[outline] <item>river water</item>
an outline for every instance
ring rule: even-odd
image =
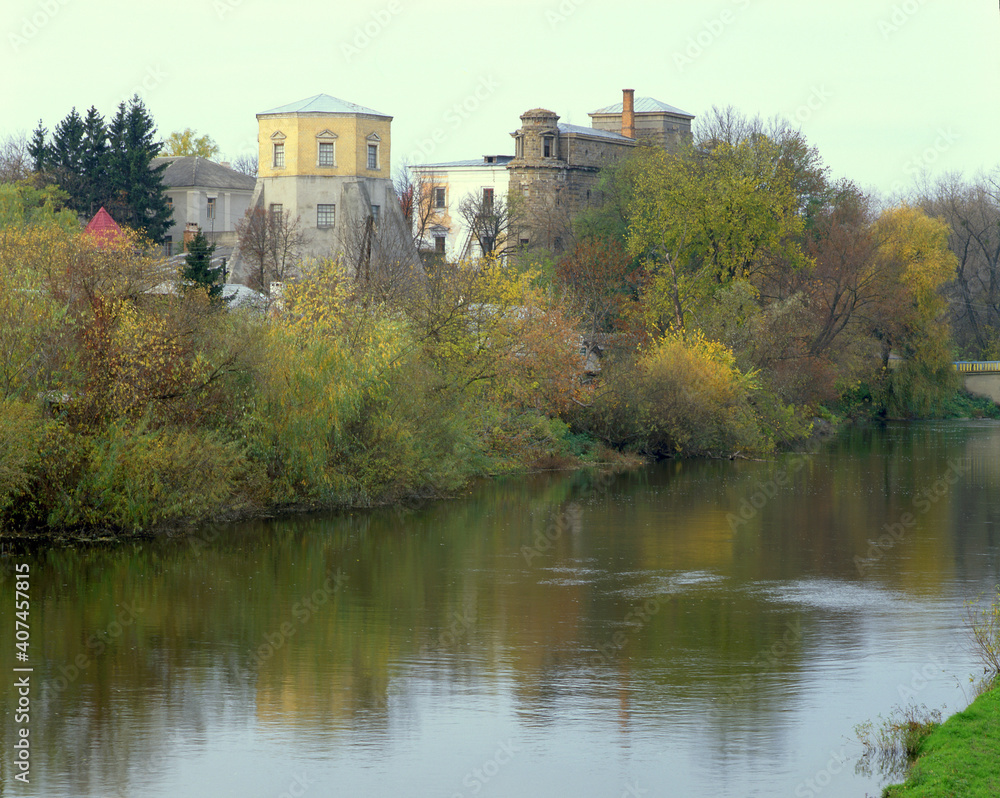
[[[294,517],[198,530],[190,536],[120,545],[6,553],[0,595],[6,644],[0,645],[2,699],[0,796],[284,797],[289,796],[581,796],[588,797],[876,796],[884,778],[859,772],[855,725],[911,703],[953,712],[963,707],[978,668],[963,631],[964,602],[1000,582],[1000,424],[983,421],[853,428],[816,448],[763,461],[668,462],[621,475],[549,474],[485,484],[456,499],[394,510]],[[28,663],[14,661],[14,564],[30,565],[30,643]],[[18,719],[13,667],[30,665],[30,720]],[[30,729],[30,784],[17,781],[13,745],[21,728]]]

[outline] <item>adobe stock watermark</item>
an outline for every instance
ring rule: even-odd
[[[495,753],[483,764],[465,774],[461,785],[470,791],[468,793],[456,792],[452,794],[450,798],[466,798],[466,795],[473,796],[479,794],[486,785],[498,775],[504,765],[508,764],[519,750],[514,744],[512,738],[500,743]]]
[[[489,100],[502,85],[491,75],[481,77],[473,90],[444,111],[439,125],[427,136],[422,138],[411,152],[405,162],[416,164],[426,161],[449,136],[449,132],[457,130],[469,119],[478,112],[484,103]]]
[[[761,650],[757,654],[749,663],[750,668],[757,670],[757,673],[746,673],[739,680],[736,686],[724,689],[725,703],[732,704],[748,692],[754,689],[761,670],[768,671],[776,668],[801,640],[803,635],[802,630],[801,619],[786,623],[786,629],[781,638],[769,646]]]
[[[729,8],[723,9],[717,16],[705,21],[698,32],[689,37],[683,49],[675,51],[673,55],[673,63],[681,74],[691,66],[722,36],[725,31],[737,21],[741,12],[745,11],[750,6],[750,0],[731,0],[731,5],[736,6],[736,10]]]
[[[900,682],[897,686],[897,691],[901,700],[906,701],[912,701],[918,694],[924,690],[937,678],[944,673],[950,657],[961,652],[960,646],[953,642],[946,647],[943,656],[931,655],[928,662],[919,669],[915,668],[911,670],[911,678],[907,683]]]
[[[350,41],[342,44],[341,49],[345,62],[349,63],[373,42],[390,24],[402,11],[402,6],[398,0],[390,0],[384,7],[370,12],[370,19],[363,24],[355,27]]]
[[[320,587],[299,599],[291,608],[291,620],[285,620],[273,632],[265,634],[261,642],[255,650],[250,663],[259,668],[285,646],[298,633],[298,628],[309,622],[330,600],[336,592],[340,590],[347,578],[345,574],[339,572],[332,576],[328,576]]]
[[[125,629],[132,625],[145,610],[130,603],[123,603],[112,621],[102,630],[91,634],[85,642],[87,653],[80,653],[67,665],[58,666],[61,675],[42,683],[42,697],[49,697],[52,693],[59,694],[80,677],[108,648],[112,642],[124,634]]]
[[[136,95],[143,96],[147,96],[155,90],[165,81],[169,78],[169,74],[159,65],[147,67],[143,76],[129,89],[123,95],[130,98]]]
[[[462,612],[453,611],[451,615],[452,620],[448,627],[440,632],[436,640],[421,646],[419,655],[424,658],[434,649],[445,649],[454,645],[466,635],[475,623],[477,618],[475,608],[470,605],[464,608]]]
[[[794,793],[797,798],[815,798],[821,794],[825,788],[829,786],[833,779],[843,771],[848,759],[846,752],[842,747],[839,752],[831,751],[830,757],[823,768],[818,771],[809,778],[804,780],[798,784]]]
[[[528,565],[532,560],[551,550],[566,531],[576,532],[580,531],[582,510],[578,502],[572,502],[543,530],[535,535],[532,546],[525,545],[521,547],[521,553]]]
[[[286,790],[278,795],[277,798],[303,798],[308,791],[309,787],[313,786],[316,783],[304,772],[300,774],[293,774],[293,778]]]
[[[910,512],[902,513],[897,522],[883,525],[884,533],[876,540],[871,541],[865,557],[855,556],[853,561],[860,576],[864,576],[867,569],[871,568],[884,557],[886,553],[892,549],[906,538],[907,534],[917,526],[918,515],[924,515],[935,505],[950,492],[952,486],[958,482],[968,471],[968,467],[955,460],[948,460],[948,470],[928,487],[923,488],[916,493],[912,501],[916,515]]]
[[[545,15],[551,29],[555,30],[575,14],[579,7],[585,4],[586,0],[562,0],[557,8],[550,8],[546,10]]]
[[[242,5],[245,0],[212,0],[212,6],[218,18],[223,19]]]
[[[820,85],[811,87],[810,93],[805,101],[797,107],[792,115],[793,120],[801,125],[807,122],[833,98],[833,93],[827,89],[825,85],[821,84]]]
[[[753,520],[771,499],[775,498],[780,491],[791,484],[793,476],[803,469],[809,461],[822,447],[822,442],[816,438],[808,441],[805,453],[796,453],[769,479],[763,482],[757,481],[755,491],[742,499],[736,512],[730,512],[725,516],[732,532],[736,532],[738,527]]]
[[[649,794],[649,790],[644,788],[639,785],[638,781],[633,780],[631,781],[626,781],[624,791],[620,794],[619,798],[640,798]]]
[[[635,606],[625,616],[624,623],[634,627],[633,633],[645,627],[660,610],[663,605],[671,600],[671,598],[658,595]],[[611,663],[614,659],[630,642],[631,636],[623,631],[616,631],[606,643],[598,646],[598,654],[591,657],[591,664],[597,666]]]
[[[16,53],[29,44],[59,13],[62,8],[69,4],[70,0],[42,0],[37,5],[36,10],[23,17],[16,31],[9,33],[8,37],[14,51]]]
[[[904,2],[894,5],[888,18],[878,21],[878,30],[886,40],[893,34],[897,32],[909,22],[927,2],[927,0],[904,0]]]

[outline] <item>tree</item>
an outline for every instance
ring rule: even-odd
[[[249,208],[236,227],[241,257],[250,264],[250,287],[269,294],[271,281],[283,282],[288,279],[301,262],[301,253],[305,243],[305,234],[300,225],[300,217],[293,218],[288,214],[281,212],[268,212],[261,208]]]
[[[430,250],[431,246],[426,237],[437,209],[434,208],[434,187],[431,181],[419,175],[414,178],[408,165],[403,164],[399,169],[393,183],[403,216],[411,236],[413,245],[420,251]]]
[[[645,269],[630,256],[621,243],[607,242],[594,238],[587,238],[576,245],[573,250],[558,261],[555,271],[560,283],[569,290],[582,307],[584,320],[589,340],[593,340],[596,335],[610,331],[614,323],[622,321],[626,304],[636,298],[645,281]]]
[[[920,204],[928,214],[944,219],[950,227],[949,247],[957,257],[956,278],[948,290],[952,328],[961,350],[974,359],[992,359],[1000,357],[1000,192],[995,178],[981,174],[968,181],[958,175],[945,175],[936,184],[922,186]]]
[[[249,176],[256,178],[258,170],[258,158],[257,154],[242,153],[232,163],[232,168],[236,171]]]
[[[109,128],[108,176],[111,193],[108,210],[117,221],[139,231],[156,243],[160,243],[172,217],[172,211],[167,201],[162,182],[162,173],[168,164],[151,167],[152,159],[159,154],[160,144],[155,138],[156,129],[152,119],[139,96],[135,94],[128,104],[121,102]]]
[[[28,147],[28,152],[32,159],[33,167],[35,172],[43,172],[48,164],[49,156],[49,149],[46,142],[48,134],[47,128],[43,126],[42,120],[39,120],[37,127],[33,132]]]
[[[478,194],[469,194],[459,203],[458,212],[470,233],[470,244],[473,239],[479,244],[481,255],[485,257],[501,255],[508,245],[508,236],[517,226],[520,221],[520,203],[515,197],[497,197],[491,192],[482,192]],[[467,256],[469,248],[468,243],[462,252],[463,257]]]
[[[84,180],[82,203],[86,215],[91,217],[110,200],[110,192],[107,175],[108,143],[108,132],[104,120],[95,107],[91,106],[83,122],[84,131],[81,161],[81,169]]]
[[[78,213],[86,213],[84,202],[86,176],[83,169],[84,133],[84,122],[74,107],[70,112],[55,128],[51,147],[49,151],[49,167],[56,181],[71,196],[70,204]]]
[[[636,179],[634,199],[629,212],[629,252],[645,257],[659,273],[651,286],[663,302],[663,315],[676,329],[684,329],[685,297],[708,295],[718,287],[735,280],[748,279],[774,259],[800,265],[804,260],[797,240],[803,226],[789,168],[781,162],[778,145],[766,139],[732,145],[723,142],[706,154],[689,147],[676,154],[645,148],[637,154],[645,166]]]
[[[162,155],[169,156],[198,156],[209,159],[215,158],[219,152],[219,147],[207,134],[196,138],[196,131],[191,128],[186,128],[181,131],[174,131],[166,139],[163,146]]]
[[[217,301],[222,298],[223,286],[222,267],[212,267],[211,260],[216,247],[208,241],[200,228],[188,247],[188,253],[185,259],[185,267],[182,273],[182,278],[194,287],[200,287],[204,289],[211,300]]]
[[[30,152],[30,144],[27,136],[23,131],[7,136],[0,145],[0,183],[11,183],[27,179],[32,174],[32,158]]]

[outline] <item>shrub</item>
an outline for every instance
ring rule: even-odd
[[[4,517],[6,512],[29,487],[41,466],[40,447],[50,423],[42,417],[36,405],[8,398],[0,401],[0,450],[3,454],[0,458],[0,520]]]

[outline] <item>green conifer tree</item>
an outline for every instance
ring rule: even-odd
[[[81,166],[84,179],[84,193],[82,200],[86,207],[85,214],[91,218],[102,205],[107,205],[110,199],[110,193],[107,176],[108,138],[107,128],[103,119],[93,105],[88,111],[84,121],[84,133]]]
[[[111,196],[108,210],[117,221],[142,232],[155,243],[160,243],[172,217],[162,183],[162,173],[168,164],[151,167],[151,160],[158,155],[161,144],[155,138],[156,129],[152,119],[138,95],[134,95],[128,104],[121,102],[109,128],[109,146],[107,174]]]
[[[46,141],[48,134],[47,128],[44,127],[41,118],[36,128],[33,132],[32,137],[28,145],[28,152],[33,161],[33,168],[35,172],[42,172],[47,168],[49,159],[49,147]]]
[[[207,291],[209,298],[215,301],[221,300],[223,289],[222,267],[211,267],[211,261],[216,245],[210,244],[204,233],[200,229],[188,246],[188,253],[185,259],[186,264],[182,276],[186,283],[194,287],[201,286]]]

